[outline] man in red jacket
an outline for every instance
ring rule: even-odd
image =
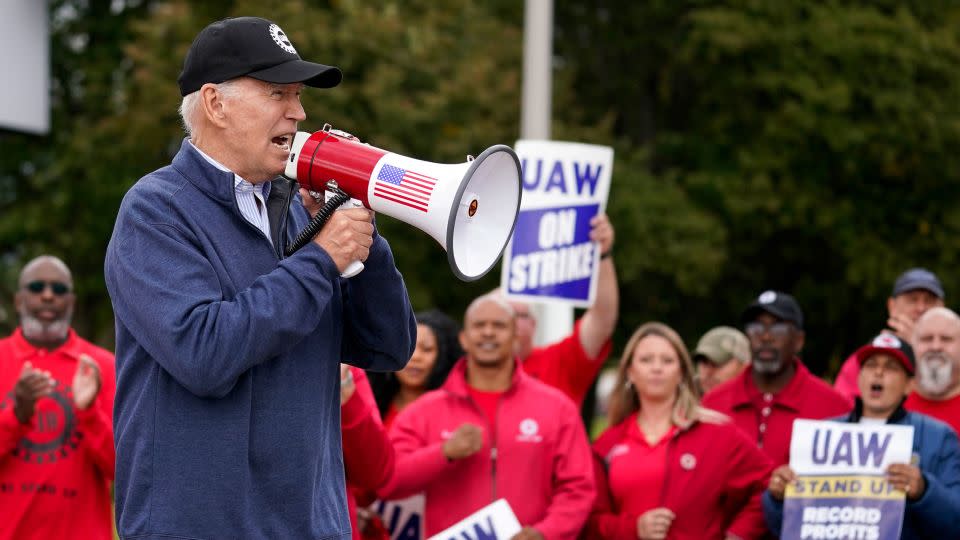
[[[111,418],[115,385],[113,355],[77,336],[70,326],[75,299],[70,271],[61,260],[50,256],[41,256],[29,262],[21,272],[14,300],[21,324],[10,337],[0,340],[0,539],[90,538],[108,540],[113,537],[109,487],[114,475],[114,451]]]
[[[501,497],[507,500],[524,529],[517,537],[524,540],[575,539],[588,516],[594,496],[590,447],[575,404],[565,395],[525,374],[513,354],[516,321],[512,306],[496,293],[478,298],[467,308],[460,340],[466,354],[453,369],[443,387],[425,395],[402,411],[389,431],[397,454],[395,473],[388,486],[379,492],[382,498],[398,498],[422,491],[425,495],[425,537],[440,532]]]
[[[752,357],[751,369],[719,386],[704,397],[703,405],[731,416],[736,424],[778,465],[788,463],[793,421],[798,418],[821,419],[841,415],[852,409],[852,403],[820,379],[809,372],[798,356],[804,345],[803,315],[798,303],[791,295],[776,291],[765,291],[743,313],[744,330],[750,341]]]

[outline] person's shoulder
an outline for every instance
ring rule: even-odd
[[[839,404],[844,404],[852,407],[852,403],[848,398],[838,391],[831,385],[816,375],[804,366],[802,370],[799,370],[795,376],[803,377],[801,386],[799,390],[804,394],[811,403],[816,403],[828,405]]]
[[[78,335],[76,337],[77,341],[80,346],[80,352],[89,355],[103,367],[113,367],[115,362],[115,354],[111,351],[105,348],[101,347],[86,339]]]
[[[957,439],[958,436],[955,430],[948,424],[941,420],[920,412],[911,411],[907,413],[908,423],[916,428],[923,431],[928,439],[931,438],[942,441],[950,439]]]
[[[597,438],[592,446],[594,452],[601,458],[606,459],[609,452],[626,437],[626,431],[630,422],[634,417],[631,415],[617,424],[606,428]]]
[[[564,392],[530,375],[525,375],[521,381],[519,390],[525,394],[527,399],[534,399],[543,400],[544,403],[548,402],[552,403],[551,407],[561,407],[576,410],[577,406]]]
[[[702,402],[712,408],[718,408],[722,409],[731,406],[736,397],[742,390],[742,379],[744,375],[749,372],[749,368],[742,373],[720,384],[712,389],[703,396]]]
[[[399,411],[394,418],[390,427],[391,431],[401,426],[418,431],[430,425],[430,420],[436,418],[445,418],[450,406],[450,400],[453,396],[442,388],[427,392]]]

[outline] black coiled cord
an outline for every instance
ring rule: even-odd
[[[287,247],[285,251],[285,256],[290,256],[311,241],[319,232],[334,212],[343,204],[352,198],[340,188],[331,188],[335,195],[328,201],[324,205],[310,221],[306,227],[301,231],[292,245]]]

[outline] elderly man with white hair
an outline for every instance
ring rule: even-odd
[[[917,375],[914,390],[905,403],[905,407],[909,410],[923,413],[946,422],[960,433],[960,317],[953,311],[944,307],[937,307],[929,310],[918,320],[914,328],[913,342],[917,357]]]

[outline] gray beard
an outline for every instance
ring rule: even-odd
[[[21,328],[24,336],[30,341],[41,343],[48,343],[65,340],[68,334],[70,326],[70,316],[50,322],[44,322],[30,315],[24,314],[20,315]]]
[[[933,353],[923,356],[918,364],[918,381],[917,379],[918,388],[922,394],[935,397],[943,395],[949,390],[953,377],[953,363],[951,359],[940,353]]]

